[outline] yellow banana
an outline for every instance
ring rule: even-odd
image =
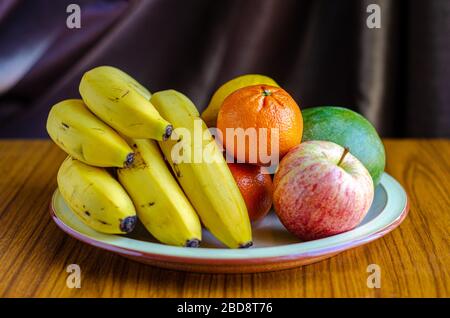
[[[156,143],[147,139],[136,139],[128,141],[135,148],[135,162],[127,168],[117,170],[119,180],[134,202],[138,217],[150,233],[157,239],[163,243],[177,246],[198,247],[201,240],[201,225],[198,217],[190,203],[169,170]]]
[[[203,120],[204,120],[208,127],[215,127],[216,125],[217,117],[222,104],[226,97],[235,91],[243,87],[262,84],[279,87],[279,85],[271,78],[264,75],[256,74],[245,74],[237,77],[227,82],[220,87],[213,95],[206,109],[202,112],[201,116]]]
[[[204,122],[200,119],[199,114],[195,106],[185,95],[173,90],[168,90],[153,94],[151,100],[163,117],[171,121],[177,131],[183,129],[190,134],[182,137],[181,143],[184,143],[183,154],[186,150],[192,154],[203,152],[203,159],[196,162],[189,163],[173,156],[179,145],[175,133],[170,140],[160,142],[160,146],[165,156],[169,162],[181,186],[199,215],[202,222],[213,235],[230,248],[249,247],[252,243],[250,221],[244,200],[225,161],[221,152],[215,143]],[[195,136],[194,127],[200,123],[200,134],[205,137],[198,142],[193,142],[194,138],[185,138]]]
[[[63,163],[58,171],[57,180],[59,189],[63,197],[68,205],[85,224],[100,232],[114,234],[119,234],[128,233],[133,230],[137,220],[135,208],[130,198],[118,181],[113,178],[105,169],[87,165],[69,156]]]
[[[136,85],[130,82],[123,74],[123,72],[111,67],[100,66],[85,73],[82,78],[80,83],[79,90],[82,97],[89,109],[101,119],[119,132],[128,137],[135,138],[149,138],[157,140],[167,139],[170,135],[172,131],[172,126],[164,119],[159,114],[150,102],[142,93],[142,89],[136,89]]]
[[[82,100],[76,99],[72,99],[63,101],[54,105],[50,111],[47,121],[47,130],[50,136],[55,143],[70,155],[76,159],[88,164],[101,167],[122,167],[130,164],[133,160],[133,152],[130,146],[111,128],[100,120],[86,108]]]

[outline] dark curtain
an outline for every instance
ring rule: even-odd
[[[174,88],[188,95],[202,111],[211,95],[220,84],[242,73],[262,73],[275,78],[304,108],[321,105],[339,105],[351,108],[365,115],[377,128],[382,136],[397,137],[450,137],[450,0],[403,1],[373,0],[368,1],[268,0],[162,0],[130,1],[0,0],[0,137],[46,137],[45,122],[49,107],[62,99],[78,97],[78,83],[83,72],[97,65],[113,65],[128,72],[153,91]],[[66,28],[66,5],[75,2],[81,6],[81,29]],[[381,29],[370,29],[366,27],[367,6],[372,3],[381,5]]]

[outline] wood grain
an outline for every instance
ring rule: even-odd
[[[231,275],[196,274],[164,270],[140,264],[78,242],[62,232],[51,220],[47,209],[51,195],[56,187],[56,171],[66,155],[48,141],[1,140],[0,148],[0,297],[450,297],[450,245],[449,240],[450,218],[450,140],[384,140],[387,152],[387,171],[405,187],[411,202],[410,213],[402,225],[387,236],[367,245],[343,253],[322,262],[291,270],[257,274]],[[81,289],[66,288],[66,267],[73,263],[79,264],[82,271]],[[381,289],[369,289],[366,284],[367,276],[366,267],[374,263],[381,267]]]

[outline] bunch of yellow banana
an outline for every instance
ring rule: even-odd
[[[118,69],[102,65],[84,74],[79,89],[84,100],[76,99],[65,100],[53,106],[47,119],[47,131],[56,144],[70,155],[61,166],[58,173],[58,184],[60,192],[69,206],[85,224],[100,232],[118,234],[132,231],[136,222],[136,205],[141,220],[155,237],[168,244],[195,246],[201,241],[201,227],[197,216],[166,166],[159,151],[148,152],[146,142],[154,146],[151,141],[143,140],[135,141],[139,144],[143,143],[144,150],[133,149],[122,136],[111,127],[115,127],[126,137],[150,137],[160,140],[169,136],[173,127],[160,116],[149,101],[151,94],[147,89],[127,74]],[[138,162],[142,162],[142,157],[154,164],[159,163],[157,174],[149,173],[148,169],[135,169]],[[104,167],[130,168],[120,173],[121,179],[130,193],[129,195],[123,187]],[[151,209],[141,207],[141,198],[147,199],[151,194],[155,194],[151,198],[154,203]],[[166,183],[172,186],[158,189],[150,185],[160,185]],[[175,217],[179,213],[179,222],[168,223],[171,217]],[[168,208],[172,203],[173,209],[169,214],[163,209]],[[137,158],[135,166],[135,159],[135,150]]]
[[[201,130],[201,142],[194,142],[193,138],[178,140],[179,136],[172,136],[171,140],[161,141],[160,146],[166,158],[169,162],[180,184],[196,210],[205,226],[213,235],[230,248],[243,248],[252,246],[251,227],[246,205],[222,154],[201,118],[196,107],[185,95],[173,90],[167,90],[153,94],[151,101],[161,115],[169,120],[177,131],[185,130],[190,137],[195,135],[194,128],[196,123],[200,124]],[[177,149],[190,152],[191,156],[185,160],[177,160],[176,155]],[[198,162],[192,157],[200,152],[203,157]],[[185,141],[184,148],[179,148],[179,142]]]
[[[65,100],[53,106],[47,119],[47,131],[56,144],[70,155],[59,168],[57,180],[60,192],[69,206],[85,224],[100,232],[118,234],[132,231],[138,218],[155,238],[164,243],[177,246],[198,247],[202,237],[200,220],[218,239],[231,248],[251,246],[251,229],[245,203],[221,152],[201,119],[197,110],[189,99],[177,91],[163,91],[153,95],[143,86],[123,71],[109,66],[102,66],[93,69],[84,74],[79,87],[82,99]],[[202,131],[207,141],[195,146],[192,141],[187,144],[188,150],[205,152],[206,158],[201,162],[179,162],[171,154],[179,136],[171,136],[173,127],[183,129],[194,135],[194,120],[200,121]],[[108,172],[107,167],[117,168],[117,179]],[[164,160],[163,153],[171,165],[174,175]]]

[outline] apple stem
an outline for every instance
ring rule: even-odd
[[[344,159],[344,158],[347,154],[348,152],[349,154],[349,148],[347,147],[345,147],[341,157],[339,160],[340,161],[336,164],[339,166],[340,166]]]

